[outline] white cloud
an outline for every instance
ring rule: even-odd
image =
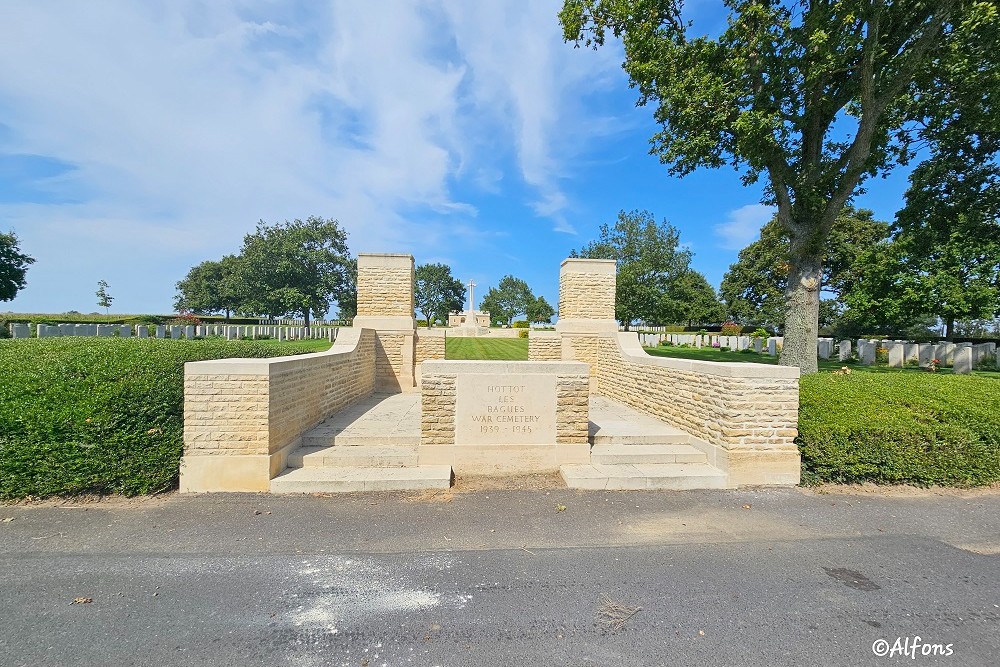
[[[756,239],[762,226],[770,220],[775,211],[774,207],[761,204],[750,204],[730,211],[726,222],[715,225],[714,232],[720,239],[720,247],[729,250],[740,250]]]

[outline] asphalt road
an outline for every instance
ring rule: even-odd
[[[997,664],[1000,643],[1000,495],[899,497],[818,495],[798,490],[662,493],[559,491],[488,491],[470,494],[285,497],[248,495],[184,496],[78,505],[0,506],[0,665],[786,665]],[[899,650],[881,658],[872,652],[875,641],[879,650]]]

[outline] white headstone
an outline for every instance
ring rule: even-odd
[[[973,352],[971,346],[960,346],[955,350],[954,359],[954,364],[953,369],[955,374],[969,374],[973,369]]]
[[[838,346],[838,357],[839,361],[844,362],[850,360],[852,355],[852,342],[846,339],[841,341]]]
[[[903,343],[894,342],[889,344],[888,355],[888,365],[892,368],[901,368],[904,366],[905,356],[905,348]]]
[[[858,339],[858,353],[861,364],[868,366],[875,364],[876,358],[876,343],[873,341],[865,339]]]
[[[935,346],[929,343],[921,343],[918,347],[918,354],[919,356],[918,361],[920,368],[926,368],[930,367],[932,362],[936,357],[934,356]]]

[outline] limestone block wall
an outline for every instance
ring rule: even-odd
[[[372,392],[375,386],[376,362],[376,333],[370,330],[344,329],[330,350],[322,353],[265,359],[232,359],[185,363],[184,452],[181,467],[181,491],[267,491],[271,478],[284,468],[287,455],[298,444],[302,434],[353,401]]]
[[[794,441],[797,434],[799,394],[799,372],[798,368],[757,364],[707,362],[649,356],[642,349],[634,332],[599,337],[597,371],[599,393],[668,422],[719,450],[708,452],[718,457],[713,463],[727,471],[733,485],[772,484],[798,484],[800,457]]]
[[[431,329],[429,330],[418,330],[416,336],[415,362],[419,364],[426,360],[439,359],[444,359],[446,355],[446,339],[444,330]]]
[[[412,318],[414,313],[414,297],[415,273],[413,256],[401,254],[380,254],[360,253],[358,257],[357,302],[357,316]]]
[[[404,391],[411,391],[415,385],[414,368],[415,342],[416,338],[414,332],[386,331],[380,330],[376,332],[375,357],[375,375],[376,391],[393,393]]]
[[[455,443],[456,374],[428,373],[424,372],[421,378],[421,445],[450,445]]]
[[[557,435],[556,442],[560,444],[588,444],[590,382],[587,376],[579,374],[557,375],[556,389],[557,393],[557,408],[556,413]]]
[[[540,331],[532,330],[529,335],[529,360],[534,361],[557,361],[562,359],[562,343],[560,335],[551,331]]]

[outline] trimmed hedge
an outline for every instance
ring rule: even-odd
[[[191,341],[103,338],[56,338],[0,341],[0,498],[7,499],[88,493],[138,495],[170,489],[177,485],[179,460],[183,449],[183,364],[188,361],[240,357],[267,357],[316,351],[316,345],[213,340]]]
[[[803,461],[803,485],[825,482],[966,486],[987,485],[1000,481],[1000,378],[922,373],[857,373],[848,375],[818,374],[802,377],[798,441]]]

